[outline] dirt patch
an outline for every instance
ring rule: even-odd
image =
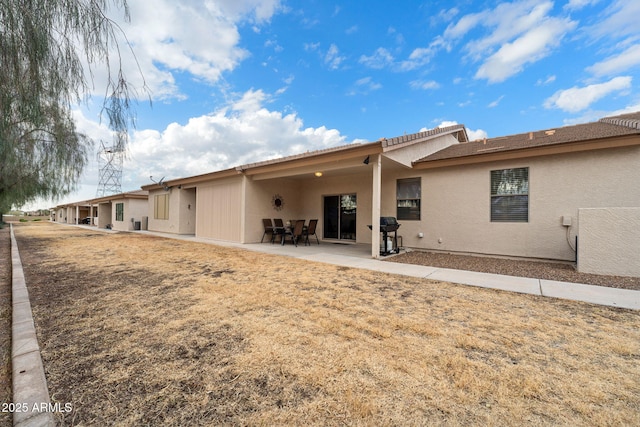
[[[525,277],[549,280],[588,284],[600,286],[640,290],[640,278],[589,274],[577,272],[572,264],[564,263],[531,261],[475,256],[462,255],[421,251],[411,251],[387,259],[386,261],[402,263],[480,272]]]
[[[16,228],[52,400],[73,405],[71,413],[57,414],[60,424],[105,425],[297,425],[501,424],[640,425],[640,315],[632,311],[410,278],[219,247],[134,234],[96,234],[72,227],[24,224]]]
[[[10,403],[12,395],[11,359],[11,303],[12,299],[11,292],[11,258],[10,253],[11,247],[9,226],[0,229],[0,404],[5,403]],[[12,426],[12,415],[7,412],[0,411],[0,426]]]

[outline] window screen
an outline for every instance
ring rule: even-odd
[[[421,178],[410,178],[408,179],[401,179],[397,180],[397,212],[396,216],[398,220],[420,220],[421,210]]]
[[[491,171],[491,222],[528,222],[529,196],[529,168],[515,168]]]
[[[115,207],[116,209],[116,221],[123,221],[124,215],[124,203],[116,203]]]
[[[169,220],[169,194],[164,194],[160,195],[156,195],[154,199],[154,219]]]

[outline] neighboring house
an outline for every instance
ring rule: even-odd
[[[354,144],[245,165],[211,173],[143,186],[149,193],[149,230],[244,243],[260,242],[263,232],[261,218],[319,219],[318,236],[326,242],[371,244],[372,257],[379,257],[380,235],[377,228],[380,215],[397,217],[404,247],[441,251],[571,261],[576,261],[576,249],[588,259],[595,243],[580,240],[580,218],[612,216],[622,218],[608,224],[610,245],[618,244],[623,252],[639,253],[638,240],[616,232],[626,222],[637,224],[640,207],[640,112],[591,123],[469,142],[463,124],[364,144]],[[624,258],[619,264],[630,265],[623,274],[640,276],[640,260]],[[583,229],[585,236],[602,231]],[[592,271],[588,264],[581,263],[584,271]],[[603,221],[590,221],[592,229]],[[596,208],[607,212],[591,211]]]
[[[84,202],[79,202],[62,205],[50,209],[52,213],[51,216],[52,221],[59,223],[70,224],[80,224],[83,218],[91,217],[93,210],[90,205],[83,201]]]
[[[90,205],[97,207],[97,216],[94,220],[94,224],[99,228],[111,228],[118,231],[128,231],[146,229],[148,211],[147,206],[148,192],[143,190],[138,190],[89,200]]]
[[[130,231],[136,229],[146,229],[146,223],[148,212],[147,200],[149,192],[142,190],[138,190],[129,192],[106,196],[85,201],[58,206],[52,209],[56,215],[51,217],[58,223],[77,224],[84,224],[96,226],[100,228],[110,228],[121,231]]]

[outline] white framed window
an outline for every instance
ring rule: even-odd
[[[528,222],[529,218],[529,167],[517,168],[494,170],[490,171],[491,181],[491,222]]]

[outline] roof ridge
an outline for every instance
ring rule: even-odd
[[[454,130],[464,129],[464,124],[458,124],[445,127],[438,127],[424,131],[411,134],[394,137],[387,139],[386,138],[382,139],[383,143],[385,147],[408,142],[447,132]]]
[[[627,127],[635,129],[640,129],[640,120],[636,119],[623,118],[617,117],[607,117],[599,119],[599,122],[604,123]]]
[[[284,162],[312,156],[345,150],[355,147],[361,146],[372,143],[351,142],[347,144],[304,152],[265,160],[241,165],[235,167],[236,170],[243,170],[260,166]]]

